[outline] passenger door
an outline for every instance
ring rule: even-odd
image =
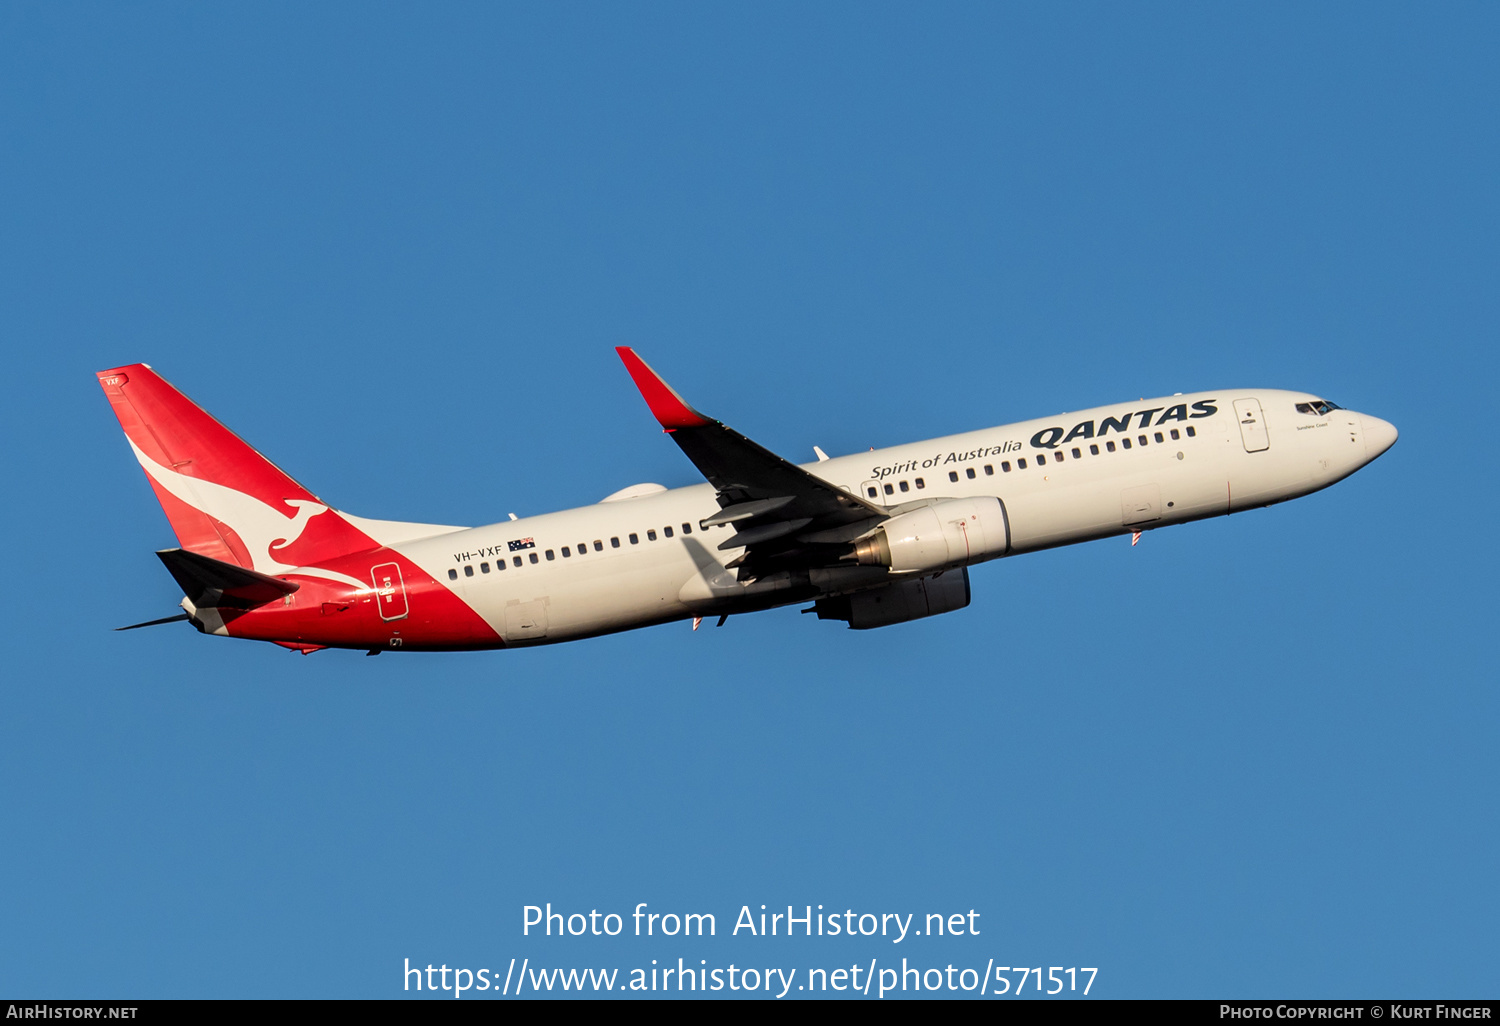
[[[1264,422],[1262,410],[1258,400],[1252,398],[1236,399],[1233,404],[1236,413],[1245,450],[1249,452],[1263,451],[1269,448],[1269,437]]]
[[[406,618],[409,612],[407,597],[399,565],[395,561],[374,566],[371,571],[372,583],[377,599],[378,610],[382,620],[388,622]]]

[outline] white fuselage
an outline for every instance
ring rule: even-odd
[[[1196,393],[1108,406],[809,463],[803,469],[835,485],[892,510],[934,499],[992,496],[1001,499],[1008,522],[1010,555],[1260,507],[1311,493],[1341,480],[1383,452],[1395,439],[1395,430],[1384,421],[1340,408],[1322,416],[1295,410],[1316,397],[1282,390],[1242,390]],[[711,485],[698,484],[396,544],[394,548],[456,592],[510,644],[555,642],[685,618],[743,611],[748,606],[728,564],[743,550],[718,548],[735,534],[729,526],[701,528],[699,522],[720,510]],[[761,596],[755,608],[807,599],[790,593],[779,601]]]

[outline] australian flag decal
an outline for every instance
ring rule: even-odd
[[[527,549],[535,548],[535,541],[531,536],[517,540],[508,541],[508,547],[510,552],[515,552]]]

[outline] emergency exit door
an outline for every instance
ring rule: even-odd
[[[1233,404],[1236,414],[1245,450],[1249,452],[1263,451],[1269,448],[1269,438],[1264,421],[1262,410],[1258,400],[1252,398],[1236,399]]]

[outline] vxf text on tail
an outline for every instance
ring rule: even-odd
[[[272,642],[305,653],[329,647],[363,650],[475,650],[566,641],[672,621],[720,617],[808,601],[818,617],[866,630],[960,609],[970,604],[969,565],[1037,550],[1156,528],[1282,502],[1325,488],[1366,465],[1397,441],[1393,425],[1302,392],[1240,388],[1137,401],[834,458],[796,466],[691,407],[628,347],[617,351],[656,419],[708,482],[675,490],[647,483],[615,492],[596,505],[471,528],[367,519],[337,510],[298,484],[142,363],[100,372],[98,378],[181,546],[157,553],[185,594],[182,618],[204,633]]]

